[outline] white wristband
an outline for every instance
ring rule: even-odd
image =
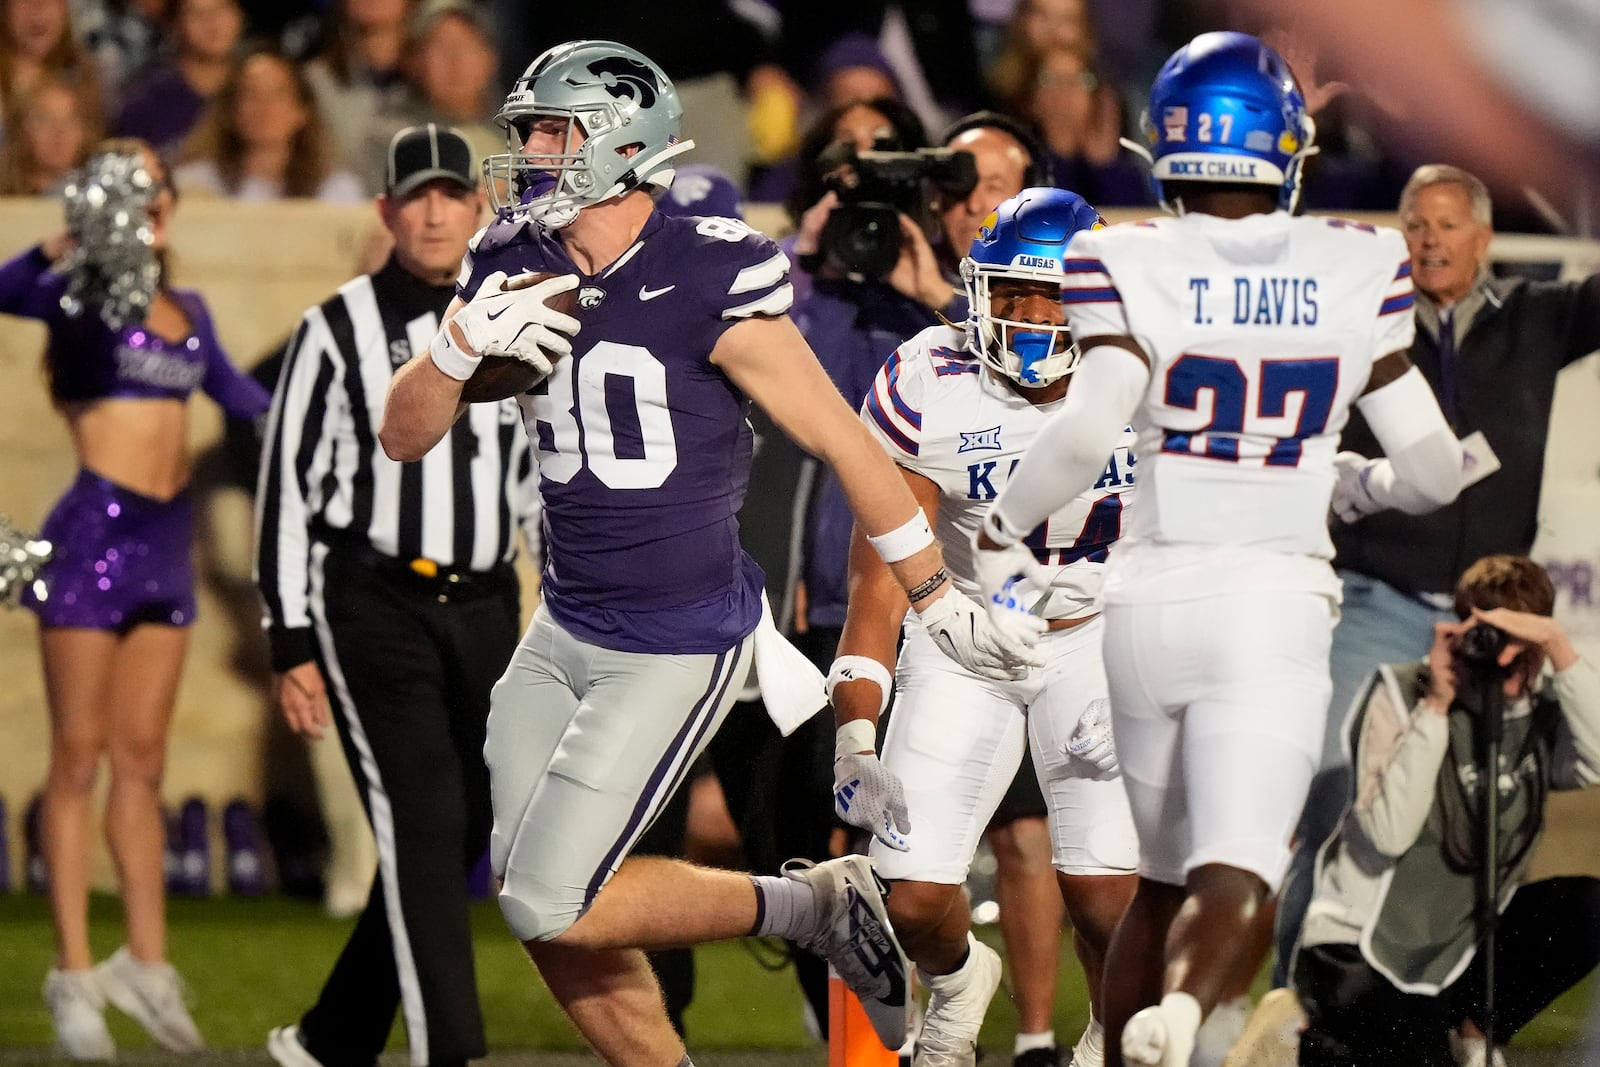
[[[858,753],[876,751],[876,732],[874,724],[864,719],[855,719],[840,725],[836,731],[835,759]]]
[[[441,325],[430,345],[430,357],[440,371],[455,380],[464,382],[472,376],[481,362],[481,356],[468,353],[455,342],[451,330],[451,324],[447,321]]]
[[[906,559],[934,543],[934,536],[925,514],[919,507],[914,515],[899,527],[884,534],[876,536],[868,535],[868,539],[884,563],[893,564]]]
[[[876,682],[880,689],[879,716],[887,708],[892,687],[892,677],[888,669],[881,663],[869,657],[854,655],[845,655],[835,659],[830,668],[825,685],[827,696],[831,704],[835,687],[843,682],[857,680],[870,680]]]

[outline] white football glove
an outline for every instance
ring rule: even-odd
[[[1113,738],[1109,701],[1103,698],[1093,701],[1085,708],[1065,747],[1068,754],[1090,764],[1103,774],[1114,774],[1120,769]]]
[[[911,828],[903,785],[900,779],[883,765],[875,752],[837,754],[834,763],[834,800],[837,814],[846,823],[872,833],[883,844],[898,851],[909,850],[907,838]]]
[[[509,288],[518,281],[497,270],[486,278],[470,302],[458,310],[449,322],[459,329],[466,345],[458,345],[449,323],[441,330],[447,351],[434,353],[435,362],[448,374],[461,380],[469,377],[483,355],[512,356],[538,370],[541,380],[553,370],[548,352],[559,358],[571,353],[571,340],[581,327],[577,320],[548,306],[545,302],[551,296],[576,288],[581,281],[576,274],[563,275],[523,288]]]
[[[1006,609],[999,620],[981,610],[977,604],[953,586],[919,612],[921,622],[942,651],[966,669],[982,677],[1000,681],[1015,680],[1025,677],[1029,669],[1043,665],[1043,660],[1034,647],[1046,625],[1044,621],[1022,610]]]
[[[1365,480],[1374,461],[1352,451],[1341,451],[1335,456],[1334,463],[1336,477],[1329,508],[1339,520],[1347,524],[1352,524],[1367,516],[1384,509],[1374,499],[1367,488]]]

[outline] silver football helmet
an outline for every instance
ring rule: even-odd
[[[529,217],[553,229],[569,225],[582,208],[618,196],[641,185],[670,186],[674,174],[671,160],[694,146],[681,138],[682,107],[673,85],[656,64],[631,47],[607,41],[577,41],[554,46],[533,61],[517,81],[495,119],[507,133],[508,153],[487,158],[484,163],[492,203],[499,212]],[[536,121],[552,118],[566,123],[565,151],[531,156],[522,150]],[[633,155],[624,151],[638,145]]]

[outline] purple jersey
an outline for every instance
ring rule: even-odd
[[[747,317],[784,314],[792,303],[788,260],[773,242],[735,220],[713,217],[668,218],[653,212],[634,245],[596,276],[582,275],[553,233],[531,224],[497,221],[474,239],[457,290],[465,300],[493,271],[579,273],[580,330],[570,358],[558,360],[550,379],[519,400],[539,464],[548,557],[543,576],[543,600],[558,622],[583,640],[620,651],[681,654],[721,653],[753,631],[759,618],[763,572],[741,549],[736,516],[743,502],[751,454],[748,401],[708,357],[724,331]]]

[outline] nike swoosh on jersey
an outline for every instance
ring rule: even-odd
[[[647,286],[641,286],[639,293],[639,298],[641,302],[648,301],[665,294],[675,289],[675,284],[666,286],[660,289],[652,290]]]

